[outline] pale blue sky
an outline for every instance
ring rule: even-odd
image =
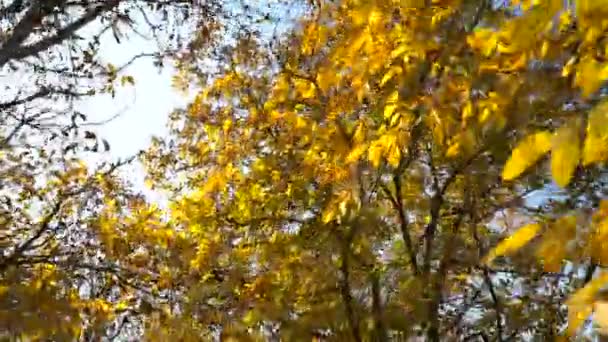
[[[88,154],[83,157],[93,165],[100,160],[130,157],[139,151],[148,147],[152,137],[165,135],[168,115],[172,110],[186,105],[194,94],[183,94],[172,88],[171,80],[175,70],[169,62],[160,70],[153,65],[151,58],[143,58],[136,61],[122,72],[135,77],[135,86],[120,87],[114,99],[108,94],[99,95],[81,101],[78,106],[78,110],[84,113],[92,121],[102,121],[120,113],[118,117],[106,124],[92,128],[110,143],[111,151],[103,155],[95,154]],[[125,63],[137,54],[157,51],[158,47],[156,41],[143,38],[133,34],[118,45],[111,34],[102,35],[100,51],[104,61],[119,66]],[[270,10],[273,15],[270,21],[258,24],[264,36],[271,36],[275,27],[272,23],[279,23],[277,28],[282,31],[286,30],[302,12],[303,8],[282,3],[276,0],[269,0],[260,2],[245,1],[253,8],[258,7],[263,12]],[[139,185],[143,184],[141,168],[139,171],[124,173]],[[233,18],[239,18],[245,14],[236,2],[230,8]],[[85,31],[96,32],[97,28],[91,24]],[[182,27],[183,31],[188,31],[189,27]]]
[[[88,128],[97,133],[99,137],[107,140],[111,147],[109,153],[87,153],[82,156],[94,168],[100,161],[104,161],[128,158],[147,148],[153,136],[162,136],[167,134],[167,121],[169,113],[175,109],[186,105],[189,101],[189,97],[173,89],[171,80],[175,70],[169,61],[160,69],[154,66],[152,57],[143,57],[135,61],[122,71],[120,75],[132,75],[135,79],[135,85],[119,86],[113,99],[110,94],[101,94],[81,100],[77,105],[77,109],[86,115],[91,122],[104,121],[118,115],[109,122]],[[111,34],[104,34],[101,39],[100,51],[103,62],[119,66],[123,65],[139,54],[158,52],[158,47],[156,41],[131,34],[122,44],[118,45]],[[122,170],[122,175],[133,182],[135,186],[154,198],[158,194],[153,194],[144,188],[144,170],[138,162]],[[89,28],[91,32],[95,32],[95,28]]]
[[[111,156],[116,157],[127,157],[146,147],[152,135],[161,135],[166,133],[166,122],[168,114],[177,107],[187,105],[190,97],[171,88],[171,78],[175,71],[170,62],[165,64],[164,68],[160,71],[152,64],[152,58],[144,58],[137,61],[124,70],[124,74],[134,75],[136,83],[134,87],[128,86],[117,91],[116,98],[112,98],[109,94],[96,96],[85,100],[80,103],[79,109],[87,115],[92,122],[106,119],[121,111],[121,115],[110,123],[96,128],[97,132],[108,140],[112,147]],[[157,43],[153,40],[148,40],[133,34],[122,44],[118,45],[110,33],[102,36],[100,51],[105,62],[120,66],[139,53],[154,52],[158,50]],[[273,17],[271,21],[279,20],[279,30],[284,31],[303,10],[294,5],[288,6],[276,0],[258,2],[245,1],[254,7],[258,5],[262,12],[267,5],[272,9]],[[274,25],[267,23],[262,23],[258,26],[266,37],[272,35]],[[243,10],[236,4],[230,8],[234,18],[244,15]],[[91,32],[95,32],[95,27],[88,27]],[[189,30],[186,26],[184,33]]]
[[[166,131],[166,122],[168,114],[177,107],[187,104],[188,100],[183,94],[178,94],[171,86],[171,78],[174,73],[173,67],[168,63],[160,70],[152,64],[152,59],[145,57],[136,61],[124,70],[122,74],[135,76],[135,86],[126,85],[117,90],[115,98],[107,94],[98,95],[80,102],[79,109],[86,114],[91,121],[101,121],[120,113],[118,117],[106,124],[94,127],[95,131],[108,140],[112,147],[111,156],[116,157],[128,157],[147,146],[152,135],[163,135]],[[109,34],[102,39],[102,52],[105,60],[116,65],[122,65],[140,52],[154,52],[156,48],[155,43],[136,36],[131,37],[128,43],[118,47]]]
[[[99,160],[114,160],[118,158],[127,158],[148,147],[153,136],[162,136],[167,134],[167,121],[169,113],[179,107],[185,107],[194,94],[184,94],[172,88],[171,81],[175,71],[170,62],[165,64],[161,70],[154,66],[151,58],[143,58],[136,61],[122,72],[135,77],[135,86],[121,87],[116,93],[116,97],[112,98],[108,93],[85,99],[80,102],[77,109],[87,115],[90,121],[102,121],[121,113],[118,117],[104,125],[92,127],[95,132],[110,143],[111,149],[109,153],[84,155],[85,159],[94,166]],[[102,35],[100,51],[103,61],[119,66],[127,62],[137,54],[158,51],[157,42],[134,35],[129,36],[122,44],[118,45],[111,34]],[[274,14],[271,22],[277,20],[281,22],[278,28],[283,32],[303,10],[294,6],[287,6],[276,0],[270,0],[265,2],[253,3],[261,8],[268,6]],[[138,188],[143,189],[143,170],[140,165],[134,165],[122,174],[135,183]],[[274,26],[266,22],[259,25],[264,35],[271,36]],[[231,10],[235,19],[244,14],[240,7],[235,5]],[[96,28],[91,26],[84,29],[96,33]],[[147,195],[152,195],[149,191],[145,191]]]

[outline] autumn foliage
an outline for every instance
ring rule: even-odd
[[[146,184],[166,198],[165,204],[149,203],[111,172],[120,164],[90,174],[79,164],[69,164],[68,172],[15,200],[21,205],[46,194],[59,202],[57,212],[44,212],[33,233],[42,230],[52,243],[37,250],[59,254],[71,242],[66,258],[38,258],[25,253],[32,243],[20,217],[4,222],[10,252],[0,256],[0,320],[10,335],[86,339],[93,335],[134,336],[145,340],[334,341],[467,340],[542,340],[590,338],[608,329],[605,264],[608,260],[608,190],[605,163],[608,159],[608,106],[605,83],[608,76],[608,1],[561,1],[419,0],[315,1],[289,29],[271,37],[244,27],[233,44],[214,55],[218,66],[211,72],[192,50],[186,57],[178,56],[176,83],[198,85],[192,103],[169,116],[170,136],[157,138],[140,158],[146,167]],[[104,291],[83,298],[80,284],[67,281],[67,277],[96,271]],[[23,318],[35,311],[26,297],[44,294],[46,303],[35,310],[55,319],[38,321]]]

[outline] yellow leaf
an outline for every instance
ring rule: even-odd
[[[383,152],[384,152],[384,147],[379,141],[375,141],[370,147],[368,151],[368,158],[373,166],[376,168],[379,167]]]
[[[574,335],[578,329],[582,324],[589,316],[592,312],[593,307],[591,303],[583,305],[572,305],[568,306],[568,322],[567,335],[570,336]]]
[[[324,223],[328,223],[332,221],[336,216],[336,211],[334,206],[332,205],[324,211],[322,218],[322,222]]]
[[[548,41],[544,41],[541,47],[541,51],[540,54],[543,59],[546,55],[547,56],[550,46],[550,45]]]
[[[384,109],[384,116],[386,119],[390,119],[395,111],[397,107],[397,105],[393,103],[391,104],[387,104]]]
[[[462,118],[463,122],[465,122],[475,114],[473,105],[470,101],[463,107],[462,112]],[[480,119],[480,122],[486,121]]]
[[[338,207],[341,215],[344,216],[346,216],[348,207],[347,209],[348,201],[346,200],[344,200],[340,202]]]
[[[402,73],[402,68],[398,66],[394,66],[389,69],[389,70],[384,76],[381,81],[380,84],[381,88],[383,86],[394,76]]]
[[[529,135],[520,141],[518,145],[512,152],[512,154],[506,164],[502,175],[503,179],[507,181],[515,179],[535,163],[545,154],[551,149],[551,143],[552,137],[550,133],[546,131],[542,131]]]
[[[397,107],[398,96],[399,96],[397,91],[395,91],[387,98],[384,110],[384,118],[386,119],[390,119]]]
[[[583,98],[584,97],[588,97],[596,92],[608,75],[608,67],[604,64],[599,62],[593,57],[589,56],[585,56],[580,61],[577,73],[574,80],[575,84],[581,88]]]
[[[554,180],[560,187],[566,187],[570,181],[575,170],[579,162],[580,156],[580,147],[579,134],[580,120],[574,120],[558,129],[553,139],[552,144],[551,169]]]
[[[365,128],[363,124],[359,123],[356,128],[352,138],[353,143],[358,144],[360,144],[365,141],[365,136],[366,136],[365,132]]]
[[[576,234],[577,220],[576,216],[568,215],[560,218],[551,224],[549,231],[543,236],[541,244],[536,252],[537,255],[542,261],[545,271],[550,272],[558,272],[561,268],[562,263],[567,252],[567,242],[575,238]]]
[[[337,77],[335,72],[328,68],[324,69],[318,73],[316,79],[317,83],[322,91],[326,91],[334,84]]]
[[[568,299],[566,303],[568,307],[568,322],[567,335],[571,336],[574,335],[581,325],[592,312],[596,294],[601,288],[605,286],[608,281],[608,272],[604,272],[589,282],[582,288],[577,291]]]
[[[490,29],[483,29],[475,31],[472,35],[470,35],[467,39],[468,44],[474,49],[480,50],[484,56],[490,56],[496,50],[498,39],[496,33]]]
[[[396,144],[391,144],[387,152],[387,161],[392,167],[396,168],[398,167],[401,160],[401,152],[399,148]]]
[[[557,236],[551,236],[549,237],[543,237],[542,243],[537,251],[537,255],[542,262],[543,268],[546,272],[559,272],[565,255],[565,241],[561,241]]]
[[[477,140],[474,129],[473,127],[470,127],[458,134],[454,139],[452,143],[449,147],[446,152],[446,157],[451,158],[464,154],[469,155],[474,151],[477,144]]]
[[[608,218],[607,218],[604,210],[602,210],[602,204],[600,204],[600,209],[595,212],[593,216],[593,225],[592,238],[589,245],[591,260],[598,261],[603,264],[608,260]]]
[[[488,264],[492,262],[495,258],[511,254],[515,252],[528,243],[529,241],[533,239],[541,228],[541,225],[537,223],[533,223],[524,226],[519,229],[513,234],[507,238],[503,240],[487,255],[484,262]]]
[[[249,310],[245,316],[243,318],[243,323],[245,323],[247,325],[252,325],[257,319],[255,312],[253,310]]]
[[[144,181],[144,184],[146,188],[152,190],[150,189],[154,189],[154,183],[152,179],[148,178],[147,177]]]
[[[307,126],[307,121],[301,116],[297,116],[296,121],[295,127],[299,129],[306,128]]]
[[[352,163],[358,161],[363,154],[366,150],[367,146],[365,144],[361,144],[354,147],[350,152],[346,158],[346,163]]]
[[[232,126],[232,120],[230,119],[226,119],[223,124],[223,130],[226,134],[229,131]]]
[[[390,58],[393,59],[397,58],[408,50],[408,46],[404,44],[403,45],[399,45],[396,49],[391,52]]]
[[[572,57],[564,66],[562,69],[562,77],[566,77],[569,76],[573,72],[575,65],[577,59],[574,57]]]
[[[295,88],[300,95],[304,99],[310,99],[315,97],[316,95],[316,89],[313,83],[310,82],[305,80],[297,79],[294,82]]]
[[[457,156],[460,150],[460,142],[456,142],[450,145],[446,152],[446,157],[451,158]]]
[[[603,335],[608,335],[608,302],[604,301],[599,301],[594,304],[594,315],[593,319],[599,333]]]
[[[608,159],[608,101],[603,101],[590,111],[588,121],[586,136],[583,151],[583,164],[586,165],[599,162]]]

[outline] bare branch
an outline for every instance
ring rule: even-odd
[[[0,271],[4,271],[8,266],[22,256],[23,253],[28,250],[31,245],[38,239],[50,228],[50,224],[55,217],[57,216],[61,209],[65,200],[65,197],[61,197],[53,206],[49,212],[42,220],[38,228],[31,237],[15,248],[14,252],[10,255],[2,260],[0,260]]]
[[[355,313],[352,295],[352,291],[350,281],[350,263],[351,245],[354,234],[354,229],[350,229],[342,239],[340,250],[341,261],[339,269],[340,273],[339,287],[346,314],[351,330],[352,337],[355,342],[361,342],[362,340],[359,329],[359,322]]]
[[[37,99],[44,97],[50,94],[51,90],[48,88],[43,88],[41,89],[35,93],[23,98],[14,99],[14,100],[8,102],[0,103],[0,110],[5,110],[34,100]]]
[[[90,10],[79,18],[58,31],[55,35],[41,40],[30,45],[24,46],[19,45],[27,36],[23,37],[20,32],[16,37],[13,33],[14,38],[10,39],[0,51],[0,67],[4,66],[10,60],[17,60],[36,55],[41,52],[46,50],[51,47],[58,44],[72,36],[80,29],[95,20],[102,14],[118,6],[121,0],[108,0],[107,2]],[[20,27],[18,23],[15,32]],[[31,11],[37,7],[32,6]]]
[[[501,311],[502,313],[501,305],[500,301],[497,295],[495,290],[494,285],[487,269],[484,266],[483,271],[483,275],[484,281],[490,293],[492,300],[494,309],[496,316],[495,322],[496,326],[496,333],[497,341],[503,341],[503,335],[502,318]]]

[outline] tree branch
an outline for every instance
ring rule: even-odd
[[[24,104],[33,100],[49,95],[52,91],[48,88],[42,88],[37,92],[33,94],[27,96],[23,98],[20,98],[9,101],[8,102],[0,103],[0,110],[6,110],[15,106],[19,105]]]
[[[371,287],[372,291],[372,311],[374,322],[374,327],[377,341],[380,342],[388,341],[387,333],[384,324],[381,294],[381,287],[378,274],[376,270],[373,270],[370,276]]]
[[[409,261],[414,272],[414,274],[419,274],[419,269],[416,254],[417,254],[410,235],[409,232],[409,222],[404,212],[401,193],[401,183],[399,175],[394,175],[393,181],[396,191],[395,197],[393,196],[390,190],[385,185],[381,184],[383,190],[398,214],[400,231],[407,250]]]
[[[353,233],[352,228],[347,234],[347,236],[341,244],[341,261],[340,268],[341,278],[339,284],[341,296],[344,303],[346,315],[351,329],[352,338],[356,342],[361,342],[362,340],[359,330],[359,324],[354,309],[352,294],[350,283],[350,262],[349,264],[350,246],[354,234]]]
[[[50,211],[42,220],[38,229],[34,233],[31,237],[15,248],[15,251],[9,256],[0,261],[0,271],[4,271],[8,266],[10,264],[18,260],[24,252],[28,250],[30,246],[46,232],[49,228],[51,221],[54,219],[61,209],[66,198],[61,196],[60,198],[53,206]]]
[[[497,341],[503,341],[503,335],[502,318],[501,314],[502,310],[500,301],[496,293],[491,277],[490,277],[488,269],[485,266],[483,269],[483,275],[484,281],[490,293],[492,300],[494,309],[496,316],[495,324],[496,328]]]
[[[9,60],[17,60],[36,55],[41,52],[53,46],[58,44],[72,36],[78,30],[95,20],[102,14],[118,6],[121,0],[108,0],[107,2],[92,9],[73,22],[58,30],[56,34],[32,44],[25,46],[20,45],[27,36],[23,37],[23,35],[20,31],[14,34],[0,51],[0,67],[4,66]],[[15,31],[23,25],[26,25],[21,23],[16,26]],[[28,13],[32,11],[37,6],[33,5]]]

